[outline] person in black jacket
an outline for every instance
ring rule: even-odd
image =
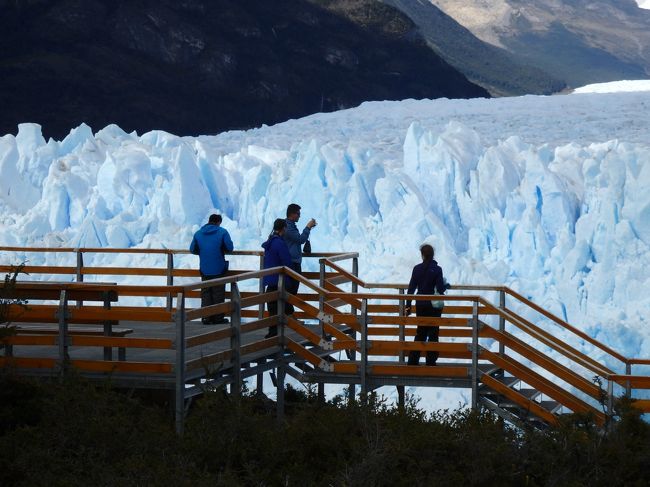
[[[422,263],[416,265],[413,269],[411,278],[409,283],[408,294],[413,294],[417,289],[417,294],[431,295],[436,294],[444,294],[446,287],[444,281],[442,269],[434,259],[434,250],[431,245],[425,244],[420,247]],[[416,316],[421,317],[440,317],[442,313],[442,301],[418,300],[416,304]],[[416,332],[415,341],[428,342],[438,342],[439,334],[439,326],[419,325]],[[407,365],[418,365],[421,353],[420,351],[410,351]],[[439,353],[431,351],[426,353],[426,365],[435,366]],[[407,317],[411,312],[411,301],[409,300],[405,309]]]

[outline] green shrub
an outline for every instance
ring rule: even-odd
[[[591,417],[576,415],[564,417],[559,426],[545,431],[514,429],[490,413],[462,409],[426,415],[411,397],[401,410],[374,394],[348,405],[339,397],[321,405],[312,390],[300,391],[288,387],[286,415],[280,422],[275,415],[275,404],[263,397],[245,394],[237,399],[221,390],[209,392],[192,404],[182,439],[175,434],[169,405],[159,405],[110,388],[93,386],[77,376],[68,377],[63,381],[32,381],[0,375],[0,485],[34,486],[45,485],[153,485],[358,486],[438,485],[443,486],[647,485],[647,472],[650,465],[650,428],[635,409],[623,401],[617,403],[617,418],[607,431],[598,428]]]

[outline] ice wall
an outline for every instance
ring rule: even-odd
[[[313,216],[320,222],[312,237],[313,250],[361,252],[361,275],[368,280],[407,280],[422,242],[431,242],[450,282],[470,284],[506,284],[628,355],[650,356],[649,298],[650,238],[650,147],[616,140],[596,143],[530,144],[519,136],[505,136],[495,141],[455,120],[438,126],[406,117],[394,125],[367,117],[368,127],[357,127],[354,136],[341,122],[338,133],[313,130],[320,119],[312,119],[289,137],[286,129],[274,139],[273,128],[263,128],[253,143],[233,144],[234,137],[247,133],[231,134],[228,140],[217,137],[180,138],[163,132],[131,135],[112,125],[94,134],[85,124],[75,129],[62,142],[44,140],[36,124],[21,124],[17,135],[0,137],[0,245],[186,248],[194,231],[215,211],[224,214],[224,222],[238,249],[257,249],[289,202],[302,204],[304,221]],[[120,265],[136,264],[137,256],[123,256]],[[179,265],[192,265],[190,255]]]

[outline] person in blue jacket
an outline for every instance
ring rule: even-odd
[[[318,224],[314,218],[310,219],[301,233],[296,224],[300,220],[301,208],[298,204],[293,203],[288,205],[286,212],[286,222],[287,226],[283,237],[288,247],[291,258],[291,268],[298,273],[302,272],[301,266],[302,256],[302,252],[301,245],[309,240],[311,230]],[[299,282],[293,279],[289,279],[286,284],[288,293],[294,294],[298,294]],[[288,314],[293,314],[293,305],[288,304]]]
[[[285,234],[287,225],[284,219],[279,218],[274,221],[273,230],[269,237],[262,245],[264,252],[264,269],[282,266],[290,267],[291,263],[291,258],[288,247],[283,238]],[[270,292],[278,290],[279,274],[266,275],[263,279],[263,283],[265,287],[265,292]],[[277,315],[277,301],[272,301],[268,303],[269,316]],[[271,326],[265,338],[269,338],[277,335],[277,326]],[[285,311],[288,309],[285,304]]]
[[[416,265],[413,269],[407,294],[413,294],[417,289],[417,294],[423,294],[427,295],[438,294],[443,295],[447,287],[444,281],[442,269],[434,259],[434,250],[431,245],[425,244],[420,247],[422,263]],[[443,309],[442,301],[418,300],[416,304],[416,316],[421,317],[441,317]],[[419,325],[416,332],[415,341],[428,342],[438,342],[439,336],[439,326]],[[418,365],[421,353],[420,351],[410,351],[407,365]],[[426,365],[435,366],[439,353],[431,351],[426,353]],[[409,300],[405,309],[407,317],[411,312],[411,301]]]
[[[223,277],[229,268],[224,253],[233,251],[234,246],[228,231],[221,227],[222,217],[217,214],[211,214],[207,223],[194,234],[190,247],[191,254],[199,255],[201,279],[204,281]],[[225,285],[218,285],[201,289],[201,307],[204,307],[224,302],[225,296]],[[202,324],[224,324],[230,322],[222,313],[202,318]]]

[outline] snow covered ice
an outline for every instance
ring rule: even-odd
[[[464,100],[432,100],[365,103],[358,108],[303,118],[247,131],[232,131],[215,136],[179,137],[156,130],[140,136],[111,125],[94,133],[85,124],[72,130],[63,141],[45,140],[36,124],[21,124],[16,135],[0,137],[0,246],[187,248],[193,233],[214,211],[221,213],[237,249],[259,249],[275,218],[282,217],[289,202],[302,204],[303,225],[312,216],[320,223],[312,233],[313,251],[359,251],[361,278],[374,282],[406,282],[419,258],[418,246],[425,241],[434,244],[437,258],[451,284],[505,284],[625,355],[650,358],[650,276],[650,92],[619,93]],[[95,264],[147,265],[142,255],[96,255]],[[29,255],[30,264],[57,264],[55,255]],[[194,255],[177,259],[177,267],[197,266]]]

